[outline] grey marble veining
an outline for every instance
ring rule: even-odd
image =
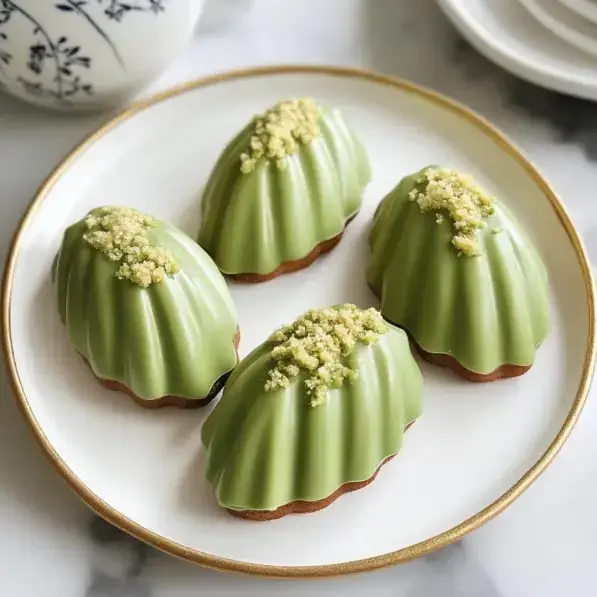
[[[533,84],[518,79],[502,70],[483,57],[462,38],[454,40],[452,57],[455,65],[462,68],[468,79],[472,81],[485,78],[497,81],[504,90],[507,106],[533,120],[543,120],[557,130],[557,140],[567,143],[576,143],[582,147],[590,161],[597,161],[597,105],[593,102],[565,95],[541,88]]]
[[[597,104],[541,88],[517,78],[490,62],[461,38],[432,0],[417,0],[417,2],[380,2],[370,3],[371,8],[364,23],[365,31],[370,30],[366,51],[370,54],[369,58],[377,69],[417,81],[432,88],[449,94],[483,113],[487,102],[495,111],[498,107],[534,121],[542,121],[557,131],[555,140],[581,145],[590,159],[597,160]],[[411,48],[403,58],[387,50],[393,43],[402,49]],[[419,53],[424,44],[432,45],[435,51]],[[396,42],[402,34],[405,39]]]
[[[351,594],[357,596],[371,595],[374,586],[376,596],[385,597],[404,595],[411,597],[498,597],[502,596],[488,574],[462,542],[400,568],[400,575],[393,570],[388,570],[330,581],[287,581],[257,579],[188,567],[187,565],[154,553],[157,560],[148,566],[137,567],[135,563],[139,561],[138,546],[123,534],[118,531],[110,534],[111,540],[118,543],[121,551],[113,549],[110,553],[113,559],[125,560],[128,565],[116,565],[105,562],[103,570],[95,570],[85,597],[157,597],[170,595],[193,596],[192,586],[199,588],[207,595],[232,595],[243,594],[253,597],[281,595],[296,597],[309,594],[326,596]],[[174,585],[180,585],[181,576],[185,577],[184,589],[170,591]]]
[[[146,583],[142,582],[139,578],[147,563],[150,555],[157,557],[158,553],[151,548],[111,525],[98,516],[94,516],[90,519],[87,530],[96,552],[91,569],[88,586],[85,592],[85,597],[148,597],[152,594]]]
[[[504,514],[455,545],[403,566],[352,577],[312,581],[270,581],[201,569],[165,555],[141,543],[90,513],[46,464],[13,403],[4,378],[0,383],[0,597],[174,597],[243,595],[249,597],[285,596],[476,597],[591,596],[597,583],[597,571],[592,561],[597,550],[597,465],[589,455],[597,451],[597,406],[591,400],[570,442],[546,474]],[[557,94],[520,81],[487,61],[458,36],[432,0],[304,0],[300,2],[271,0],[211,0],[210,13],[189,50],[151,89],[155,90],[205,73],[243,66],[273,63],[325,63],[364,67],[407,78],[452,96],[487,117],[513,139],[537,164],[560,193],[583,235],[592,258],[597,260],[597,209],[591,196],[597,182],[597,104]],[[7,97],[0,97],[0,251],[4,256],[11,233],[34,190],[62,155],[100,122],[101,117],[70,118],[45,114]],[[225,5],[220,13],[213,3],[220,1]]]
[[[121,568],[123,572],[120,576],[128,579],[132,579],[138,577],[147,561],[150,549],[150,547],[111,525],[100,517],[96,516],[90,520],[89,527],[90,536],[96,545],[108,548],[109,549],[116,546],[121,547],[126,551],[126,557],[120,560]],[[109,576],[104,569],[101,573]]]

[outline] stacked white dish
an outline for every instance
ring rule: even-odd
[[[438,0],[439,5],[458,30],[475,48],[489,59],[518,76],[538,85],[564,93],[597,101],[597,0]]]
[[[590,0],[519,0],[525,9],[542,25],[557,37],[592,56],[597,57],[597,22],[590,20],[586,15],[594,16],[594,12],[597,12],[597,3]]]
[[[591,22],[597,24],[597,2],[594,0],[559,0],[560,4],[566,7],[577,14]]]

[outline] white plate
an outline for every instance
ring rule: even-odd
[[[560,0],[519,0],[526,10],[542,25],[548,30],[561,39],[593,57],[597,57],[597,26],[560,4]]]
[[[457,29],[476,49],[490,60],[519,77],[533,83],[568,95],[597,100],[597,63],[594,58],[559,39],[539,24],[517,0],[438,0],[438,4]]]
[[[597,2],[594,0],[558,0],[562,5],[584,18],[592,22],[597,24]]]
[[[582,409],[594,363],[594,298],[590,270],[581,243],[558,199],[531,165],[494,129],[464,108],[410,84],[362,72],[332,68],[280,67],[226,75],[186,85],[134,107],[88,139],[56,170],[38,194],[20,228],[10,254],[3,293],[4,343],[17,398],[39,441],[58,470],[89,505],[119,527],[160,548],[193,561],[217,567],[273,575],[298,576],[329,575],[375,568],[421,555],[461,537],[503,509],[543,471],[564,442]],[[346,496],[319,512],[262,524],[236,519],[218,508],[203,475],[199,429],[208,411],[144,410],[123,395],[102,389],[68,345],[50,288],[49,271],[64,228],[95,206],[108,202],[126,204],[168,219],[194,235],[198,224],[198,195],[223,144],[252,116],[277,100],[292,96],[311,96],[342,108],[371,152],[374,176],[360,213],[337,248],[308,269],[261,285],[230,285],[239,311],[243,356],[275,328],[311,307],[349,301],[365,306],[376,303],[365,284],[364,269],[368,257],[367,234],[375,205],[400,177],[436,161],[469,172],[515,210],[538,245],[550,273],[552,329],[529,373],[518,379],[483,385],[471,384],[437,368],[425,365],[425,414],[407,435],[405,449],[369,487]]]

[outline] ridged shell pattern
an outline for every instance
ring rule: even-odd
[[[281,169],[272,161],[261,159],[251,173],[243,174],[240,169],[240,154],[247,150],[252,132],[252,124],[248,126],[231,141],[221,154],[206,186],[202,200],[202,222],[198,238],[199,244],[211,255],[222,272],[229,274],[251,273],[266,274],[273,272],[283,263],[304,258],[319,244],[341,233],[348,219],[355,215],[361,207],[363,192],[371,177],[369,161],[363,146],[337,109],[320,108],[318,123],[321,135],[299,149],[298,153],[285,158],[285,168]]]
[[[265,392],[264,385],[272,362],[269,342],[259,346],[238,365],[227,382],[222,398],[202,427],[202,438],[206,451],[206,477],[214,485],[217,501],[223,507],[232,509],[271,510],[297,500],[317,501],[328,496],[344,483],[365,480],[371,477],[384,459],[401,450],[405,426],[419,417],[422,407],[422,375],[410,351],[407,335],[400,329],[393,327],[374,344],[368,346],[359,344],[350,357],[360,373],[357,379],[331,391],[326,402],[313,408],[305,392],[303,375],[295,378],[287,389]]]
[[[73,346],[89,363],[96,376],[120,382],[130,388],[140,398],[150,400],[169,395],[191,398],[205,398],[216,380],[235,366],[236,358],[233,341],[237,326],[236,310],[223,277],[209,256],[189,237],[173,226],[161,221],[149,233],[150,241],[171,251],[180,268],[179,272],[145,288],[115,277],[117,265],[82,239],[86,224],[81,220],[65,230],[61,247],[54,261],[53,272],[60,316]]]
[[[367,273],[367,282],[381,301],[381,311],[386,319],[406,329],[423,349],[431,353],[451,355],[468,370],[482,374],[490,373],[503,364],[527,366],[534,362],[536,349],[548,334],[549,314],[546,270],[536,250],[519,226],[511,212],[500,201],[496,202],[494,214],[487,219],[487,227],[477,233],[484,254],[476,257],[459,256],[450,242],[453,234],[451,223],[447,217],[437,224],[435,213],[422,213],[417,204],[407,198],[419,173],[404,178],[382,201],[375,214],[370,235],[371,258]]]

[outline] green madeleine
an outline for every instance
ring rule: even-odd
[[[317,121],[320,134],[309,142],[301,143],[297,152],[284,158],[282,168],[273,160],[260,158],[251,172],[242,173],[240,156],[246,151],[254,131],[254,123],[249,123],[223,150],[206,185],[202,201],[202,222],[198,237],[199,244],[211,255],[221,271],[227,274],[255,273],[268,275],[284,263],[304,258],[319,244],[341,234],[348,220],[360,210],[364,190],[371,178],[370,164],[363,146],[337,109],[319,107]]]
[[[83,219],[66,229],[52,269],[61,321],[66,327],[70,343],[88,362],[96,376],[124,384],[142,399],[151,400],[168,395],[199,400],[207,395],[216,380],[234,368],[236,361],[233,339],[237,329],[237,314],[225,281],[210,257],[190,238],[174,226],[158,220],[148,233],[151,243],[170,251],[180,270],[145,288],[125,279],[118,279],[115,275],[119,266],[84,240],[85,224]],[[102,208],[97,208],[89,214],[100,214]]]
[[[239,363],[226,384],[222,398],[203,425],[202,440],[206,450],[206,477],[213,484],[218,503],[224,508],[246,510],[272,510],[296,500],[316,501],[328,497],[344,483],[368,480],[386,458],[400,451],[406,426],[420,416],[422,407],[422,375],[410,351],[406,333],[389,325],[389,330],[371,345],[358,344],[348,359],[351,366],[358,371],[358,378],[330,391],[327,400],[319,406],[312,406],[305,390],[305,374],[301,373],[293,379],[288,387],[268,392],[263,389],[273,365],[270,342],[264,342]]]
[[[548,333],[549,314],[546,270],[537,251],[521,229],[510,211],[499,200],[494,203],[495,212],[486,219],[488,225],[475,233],[482,254],[476,256],[458,255],[451,241],[454,233],[451,222],[446,216],[438,222],[434,212],[422,213],[418,205],[407,197],[423,170],[405,178],[382,200],[375,213],[370,236],[371,257],[367,272],[367,282],[381,301],[381,312],[387,320],[406,329],[420,347],[430,353],[452,355],[465,369],[485,375],[505,364],[528,366],[534,362],[536,350]]]

